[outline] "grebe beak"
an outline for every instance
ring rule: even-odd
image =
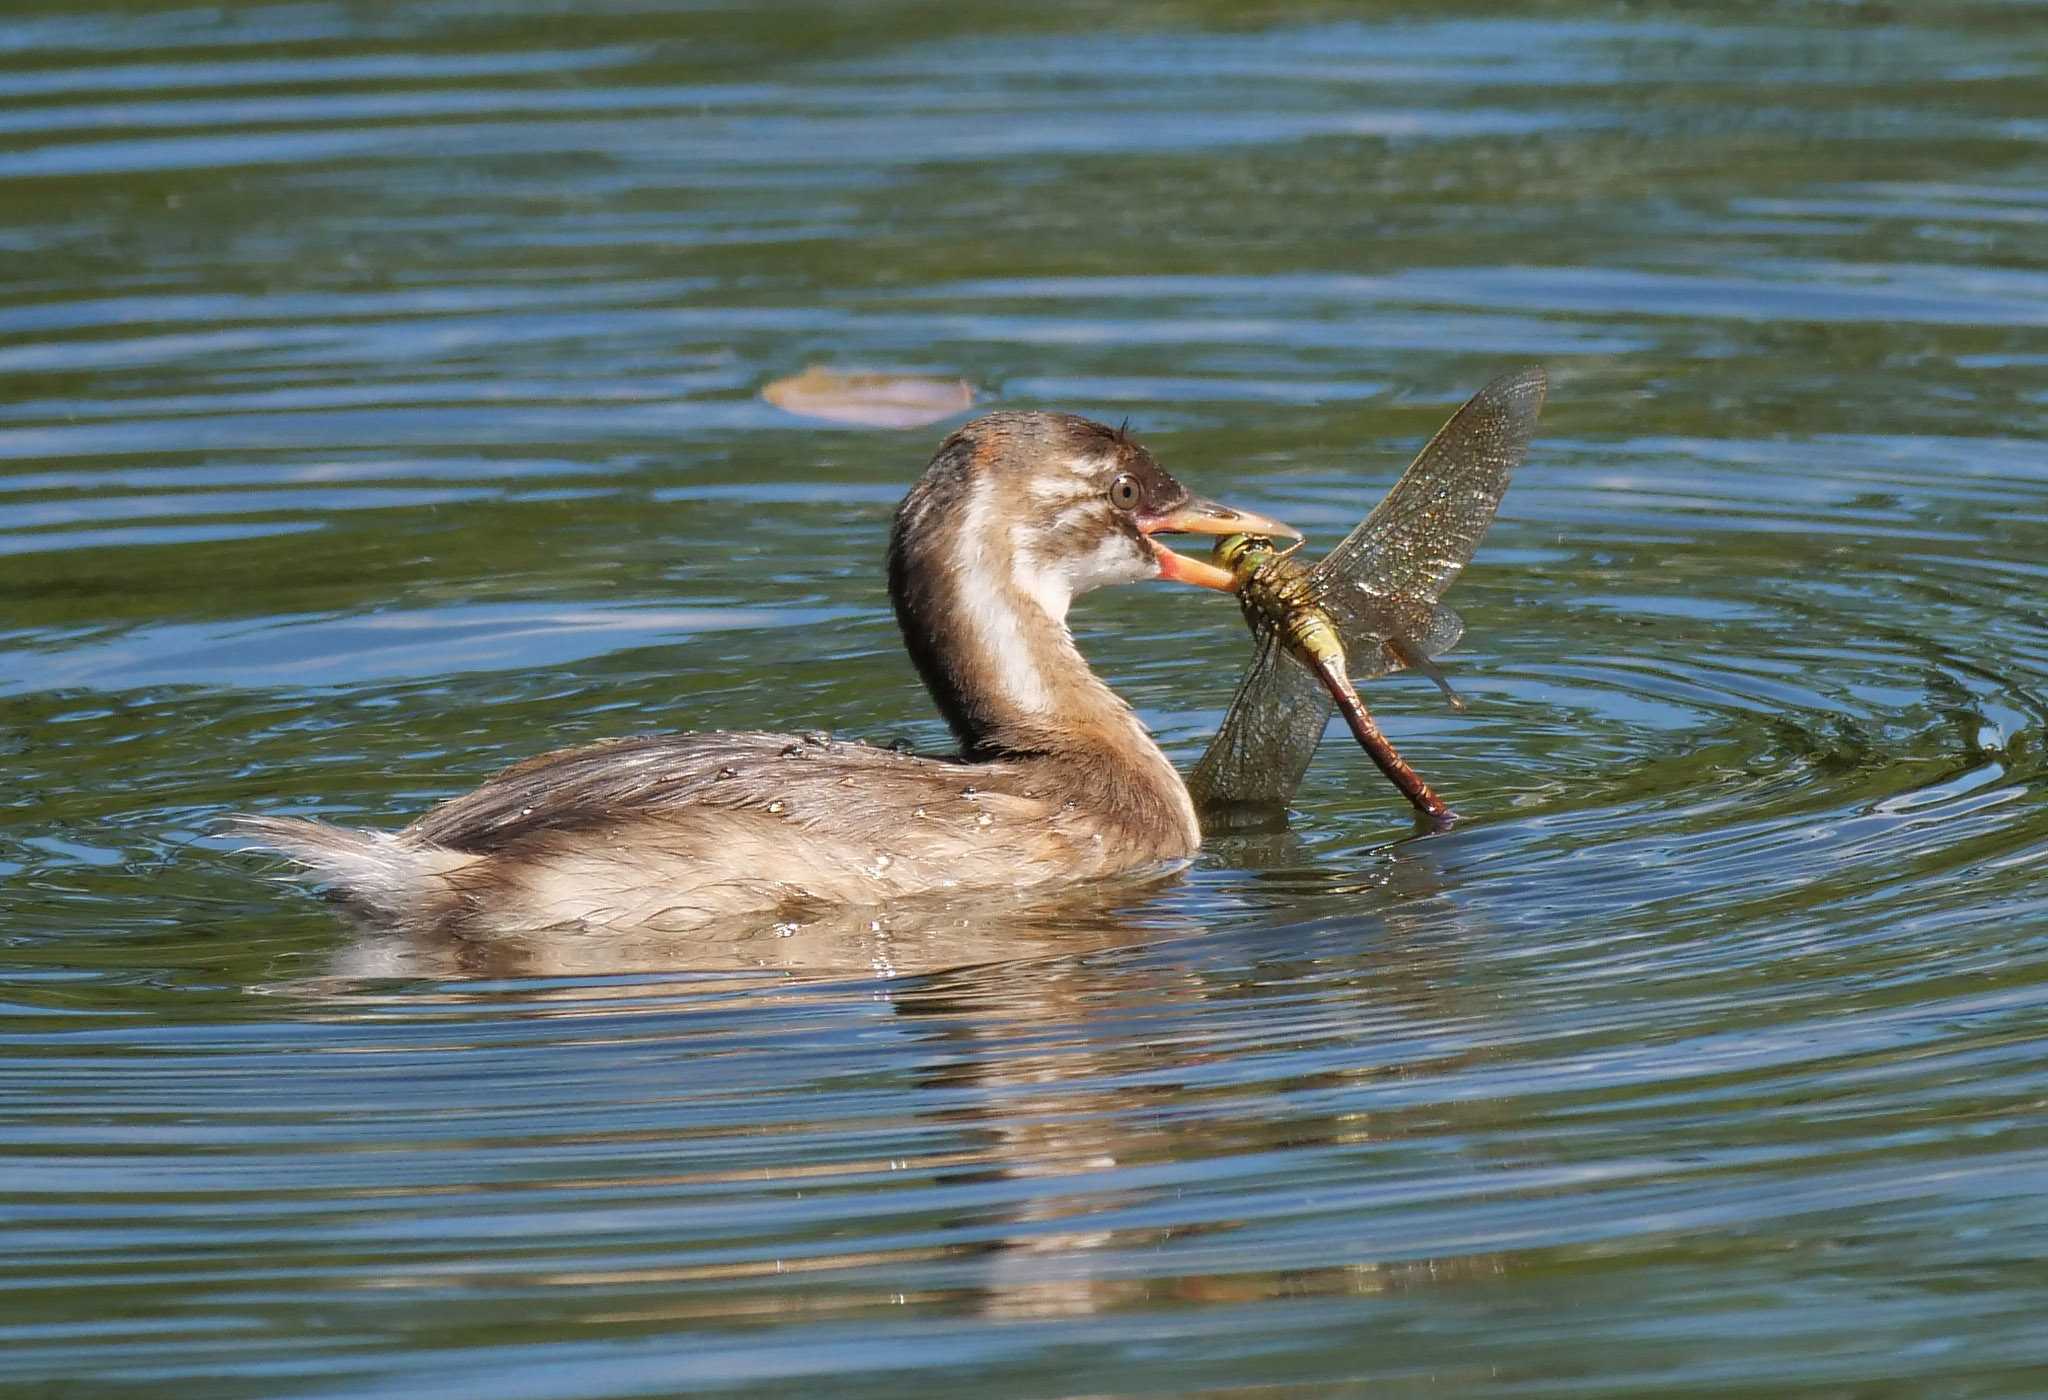
[[[1209,563],[1178,554],[1152,537],[1160,533],[1193,533],[1213,535],[1252,534],[1301,540],[1301,533],[1291,527],[1261,515],[1200,498],[1191,498],[1175,509],[1162,515],[1138,517],[1138,528],[1152,546],[1160,566],[1159,579],[1233,592],[1238,586],[1237,574]]]

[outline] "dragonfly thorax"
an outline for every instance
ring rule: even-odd
[[[1328,612],[1320,604],[1309,570],[1261,536],[1235,535],[1221,540],[1212,553],[1218,563],[1235,573],[1240,604],[1254,633],[1276,632],[1287,649],[1311,667],[1331,661],[1342,671],[1344,660],[1343,646]]]

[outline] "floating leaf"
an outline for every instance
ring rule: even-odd
[[[914,427],[936,422],[970,407],[975,397],[967,381],[878,372],[841,372],[814,365],[799,375],[774,381],[762,389],[762,398],[793,414],[838,423],[880,427]]]

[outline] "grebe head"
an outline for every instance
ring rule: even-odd
[[[1224,569],[1173,552],[1157,536],[1185,532],[1219,535],[1254,532],[1299,537],[1285,525],[1193,495],[1124,431],[1071,415],[1007,411],[975,419],[950,435],[897,513],[892,542],[892,585],[902,586],[901,567],[921,561],[973,575],[999,567],[1003,577],[985,579],[1030,596],[1057,622],[1073,597],[1105,584],[1163,579],[1228,590],[1235,584]]]
[[[1157,537],[1174,532],[1296,534],[1284,525],[1192,495],[1125,432],[1076,416],[1037,412],[999,412],[970,421],[947,438],[896,513],[890,548],[890,592],[905,640],[921,675],[969,753],[994,753],[1042,744],[1084,710],[1123,710],[1089,674],[1067,634],[1066,617],[1072,598],[1102,585],[1164,578],[1228,591],[1236,578],[1212,563],[1175,554]]]

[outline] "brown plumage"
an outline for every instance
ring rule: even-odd
[[[690,928],[730,916],[791,917],[823,904],[872,904],[940,891],[1095,877],[1192,856],[1201,836],[1182,780],[1135,716],[1087,667],[1065,627],[1070,598],[1102,584],[1162,577],[1220,587],[1229,577],[1170,552],[1152,536],[1172,530],[1290,532],[1273,522],[1194,498],[1127,435],[1079,417],[999,412],[970,422],[948,438],[896,513],[889,558],[890,594],[913,661],[962,746],[958,759],[924,757],[812,735],[725,733],[641,736],[546,754],[513,767],[392,835],[288,818],[241,816],[233,829],[311,870],[345,903],[383,923],[450,932],[553,928]]]

